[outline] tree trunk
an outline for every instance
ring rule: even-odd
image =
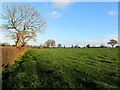
[[[17,34],[17,38],[16,45],[18,47],[20,47],[20,38],[21,34],[19,34],[21,33]]]
[[[112,49],[113,47],[115,45],[112,45]]]

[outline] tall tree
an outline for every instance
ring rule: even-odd
[[[36,34],[39,32],[45,31],[43,30],[45,29],[47,25],[45,21],[42,17],[40,13],[36,10],[29,4],[23,4],[15,3],[9,4],[7,3],[3,5],[3,11],[2,15],[3,23],[2,27],[3,31],[5,31],[9,37],[15,41],[17,47],[22,46],[20,45],[25,45],[28,41],[32,39],[35,40]]]
[[[113,39],[112,39],[111,38],[110,42],[106,43],[109,44],[113,47],[115,47],[113,46],[119,43],[115,40]]]

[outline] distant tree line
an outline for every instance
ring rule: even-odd
[[[60,42],[57,46],[56,43],[56,41],[51,39],[47,40],[42,46],[42,44],[39,46],[35,46],[31,45],[32,48],[39,48],[37,49],[43,48],[81,48],[78,44],[74,45],[71,45],[71,47],[66,47],[65,45],[63,46]],[[82,48],[105,48],[109,46],[105,46],[104,44],[102,44],[98,47],[94,46],[92,46],[89,44],[88,44]],[[117,44],[119,43],[115,40],[113,39],[111,39],[107,44],[111,45],[113,47]],[[4,43],[0,43],[0,46],[16,46],[14,45],[10,45],[9,43],[5,42]],[[116,47],[120,47],[120,46],[116,46]],[[55,47],[55,46],[56,46],[57,47]]]

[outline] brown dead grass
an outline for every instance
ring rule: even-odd
[[[8,67],[10,65],[14,64],[15,59],[17,58],[22,54],[29,49],[31,48],[26,46],[27,47],[19,47],[21,48],[14,47],[8,46],[10,47],[0,47],[0,48],[2,52],[2,61],[1,65],[2,63],[2,68]]]

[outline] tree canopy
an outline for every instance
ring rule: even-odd
[[[110,42],[106,43],[109,44],[113,47],[115,47],[113,46],[119,43],[115,40],[113,39],[112,39],[111,38]]]
[[[47,45],[45,46],[50,47],[50,46],[53,47],[55,46],[55,40],[50,39],[44,43]]]
[[[36,40],[35,38],[37,33],[44,31],[47,25],[47,24],[39,12],[29,4],[24,4],[14,3],[10,4],[6,3],[3,6],[3,11],[2,15],[3,23],[2,28],[5,33],[12,39],[13,39],[18,47],[22,45],[24,46],[28,41],[32,39],[35,40]]]

